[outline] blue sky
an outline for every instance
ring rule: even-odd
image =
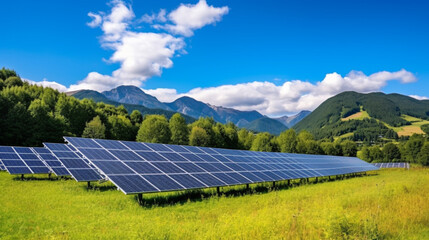
[[[128,1],[123,2],[95,1],[28,1],[16,0],[2,3],[3,12],[0,17],[3,35],[0,39],[0,66],[15,69],[22,77],[38,82],[43,80],[55,82],[68,87],[72,85],[99,90],[96,86],[114,86],[122,83],[138,85],[161,100],[170,101],[182,95],[189,95],[203,101],[244,110],[256,109],[269,115],[279,115],[291,113],[307,108],[311,110],[322,100],[342,90],[397,92],[408,95],[428,96],[429,82],[429,3],[425,1],[245,1],[207,1],[207,4],[196,5],[198,1]],[[171,50],[171,42],[179,45],[174,47],[174,53],[161,59],[156,55],[149,61],[161,61],[160,69],[147,71],[144,65],[137,69],[127,70],[121,64],[129,60],[127,54],[134,54],[108,45],[114,43],[125,47],[123,34],[119,39],[105,40],[110,33],[103,29],[103,24],[109,21],[109,15],[118,4],[125,6],[132,14],[125,18],[127,34],[146,33],[163,34],[161,39],[171,36],[166,44]],[[187,14],[176,14],[176,21],[169,14],[176,11],[182,3],[191,13],[199,12],[208,19],[196,19],[202,23],[189,28],[191,33],[178,30]],[[88,16],[89,11],[102,17],[102,23],[92,27],[86,25],[93,19]],[[158,16],[160,9],[165,9],[165,19],[158,19],[142,21],[142,16]],[[256,100],[236,95],[247,89],[255,92]],[[324,94],[311,94],[320,91],[320,85],[331,85],[329,89],[323,88]],[[345,78],[352,71],[363,71],[355,77]],[[294,91],[307,96],[303,98],[285,92]],[[384,71],[390,72],[380,79],[379,75],[369,76]],[[140,55],[130,57],[135,59],[148,54],[144,52]],[[364,88],[355,87],[364,83],[370,84]],[[262,97],[275,91],[272,98]],[[75,85],[87,78],[87,84]],[[283,103],[276,101],[281,94]],[[91,71],[100,75],[90,77]],[[115,53],[121,56],[111,60]],[[115,76],[112,72],[122,70]]]

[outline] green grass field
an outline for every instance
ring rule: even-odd
[[[111,187],[109,183],[99,184],[95,190],[86,190],[86,183],[77,183],[73,180],[49,180],[45,179],[21,181],[4,172],[0,172],[0,239],[179,239],[429,239],[429,169],[415,168],[409,170],[380,170],[377,175],[352,178],[343,180],[304,185],[272,191],[265,191],[263,186],[253,193],[241,194],[238,187],[223,190],[223,192],[236,193],[225,196],[210,195],[214,190],[208,190],[191,194],[176,193],[150,194],[144,195],[145,206],[140,206],[137,202],[135,196],[127,196]],[[187,196],[194,197],[186,201]]]

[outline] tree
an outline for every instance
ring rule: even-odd
[[[138,131],[137,137],[137,141],[155,143],[169,143],[171,137],[171,133],[169,128],[169,124],[166,118],[162,115],[146,115],[146,116],[141,125]]]
[[[418,159],[419,163],[423,165],[424,166],[429,166],[429,142],[426,142],[421,149],[420,153],[418,155]]]
[[[273,151],[273,146],[271,141],[272,137],[273,136],[268,133],[264,132],[265,133],[261,133],[257,134],[252,144],[252,146],[250,150],[255,151],[262,151],[269,152]]]
[[[277,139],[279,147],[281,152],[293,153],[296,152],[297,142],[297,138],[296,133],[294,129],[290,129],[281,133]]]
[[[379,161],[383,159],[384,158],[383,153],[378,146],[373,146],[369,148],[369,154],[371,161]]]
[[[224,141],[227,149],[228,148],[235,149],[239,148],[237,128],[232,122],[229,122],[225,125],[224,130]]]
[[[299,153],[306,153],[310,150],[308,148],[309,144],[307,144],[307,141],[314,140],[314,136],[312,134],[305,130],[303,130],[298,134],[297,139],[296,152]]]
[[[253,133],[243,128],[238,131],[238,140],[239,148],[247,150],[250,150],[251,147],[255,136]]]
[[[131,113],[130,117],[130,121],[131,119],[132,124],[137,125],[141,124],[143,120],[143,116],[142,115],[138,110],[135,110]]]
[[[355,142],[348,140],[345,141],[341,143],[343,155],[346,156],[351,157],[355,157],[357,153],[357,146]]]
[[[215,127],[216,123],[213,118],[205,117],[207,118],[200,118],[196,121],[191,124],[191,127],[197,126],[205,130],[206,134],[208,135],[210,139],[209,144],[208,146],[212,147],[216,146],[216,137],[217,137],[214,130],[214,125]]]
[[[401,153],[398,147],[393,143],[387,143],[383,148],[382,153],[383,151],[384,159],[387,162],[392,162],[397,161],[401,159]]]
[[[206,146],[204,147],[210,146],[210,137],[207,133],[203,128],[197,126],[193,126],[190,134],[189,141],[189,145],[194,146]]]
[[[105,139],[105,133],[106,129],[105,125],[101,122],[101,120],[99,116],[95,116],[90,122],[86,123],[86,126],[83,132],[82,137],[87,138]]]
[[[426,125],[423,125],[419,128],[421,128],[423,132],[425,132],[426,135],[429,135],[429,124],[424,124]]]
[[[171,143],[174,144],[185,145],[189,143],[189,130],[185,120],[181,114],[177,113],[170,118],[169,122],[169,126],[171,133]]]
[[[322,142],[320,145],[320,146],[325,154],[327,155],[340,156],[342,155],[342,150],[341,145],[337,143],[327,142]]]
[[[418,157],[417,157],[423,145],[424,141],[423,137],[421,135],[413,134],[410,138],[406,143],[404,147],[404,150],[405,156],[404,156],[408,162],[416,162],[418,161]]]
[[[108,117],[109,134],[109,138],[117,140],[128,140],[130,141],[135,139],[137,131],[128,118],[122,115],[113,115]]]
[[[23,85],[23,82],[20,77],[14,76],[10,76],[12,77],[7,78],[4,82],[6,86],[6,87],[21,86]]]
[[[61,120],[61,118],[56,118],[51,111],[48,105],[39,99],[35,99],[35,100],[31,102],[30,106],[28,107],[28,111],[32,118],[32,123],[30,127],[32,132],[32,137],[28,140],[29,144],[40,145],[44,142],[63,142],[62,136],[63,137],[64,124]],[[26,126],[27,128],[30,126]]]
[[[314,140],[308,140],[304,143],[308,146],[306,147],[307,151],[306,154],[322,154],[324,153],[318,142]]]

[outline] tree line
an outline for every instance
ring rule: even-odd
[[[169,120],[163,115],[143,115],[137,110],[132,111],[130,115],[123,106],[115,106],[86,99],[80,100],[50,88],[32,85],[22,80],[14,71],[3,68],[0,72],[0,135],[0,145],[29,146],[41,146],[43,142],[64,142],[63,136],[72,136],[94,138],[175,144],[261,151],[332,155],[343,156],[356,156],[359,149],[362,148],[362,158],[368,161],[396,161],[405,159],[410,162],[419,162],[428,165],[429,145],[427,140],[420,135],[414,136],[398,146],[394,144],[387,144],[382,148],[377,146],[367,147],[361,147],[350,139],[335,141],[332,136],[316,141],[315,136],[304,129],[298,133],[293,129],[287,130],[276,136],[266,133],[255,133],[245,129],[241,129],[232,123],[223,124],[216,122],[211,118],[201,118],[188,124],[183,116],[177,112]],[[375,123],[365,121],[361,124],[367,124],[372,127]],[[355,127],[355,123],[350,122],[350,127]]]

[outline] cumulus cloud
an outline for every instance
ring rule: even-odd
[[[276,116],[294,113],[304,110],[314,110],[317,106],[330,97],[344,91],[370,92],[379,91],[390,81],[397,80],[404,84],[416,81],[416,77],[411,73],[403,69],[396,72],[388,72],[384,71],[375,73],[368,76],[359,71],[352,71],[344,77],[337,73],[328,73],[323,80],[315,83],[300,80],[284,81],[282,85],[277,85],[272,82],[253,82],[231,85],[224,85],[216,87],[202,88],[195,88],[186,93],[178,93],[173,89],[159,89],[143,90],[163,101],[172,101],[182,96],[189,96],[201,101],[215,105],[234,108],[241,110],[256,110],[264,114],[272,116]]]
[[[167,11],[162,9],[156,14],[148,15],[147,13],[137,20],[131,6],[120,0],[113,0],[110,4],[112,7],[110,13],[93,13],[91,12],[87,15],[93,19],[87,25],[91,27],[101,27],[103,34],[100,39],[101,45],[105,48],[113,50],[113,55],[106,61],[110,63],[118,63],[121,67],[108,75],[95,72],[89,73],[86,78],[75,84],[70,86],[70,90],[87,89],[91,89],[99,91],[109,90],[120,85],[130,85],[141,86],[144,81],[151,77],[161,75],[163,69],[171,68],[173,64],[172,58],[181,54],[185,54],[185,39],[180,36],[173,36],[171,32],[177,33],[187,37],[193,35],[193,31],[207,25],[221,20],[221,16],[228,12],[228,7],[217,8],[209,5],[203,0],[194,5],[190,4],[185,5],[181,5],[167,15]],[[155,23],[154,22],[165,24],[160,28],[162,32],[139,32],[131,27],[142,23]]]
[[[229,8],[226,6],[218,8],[211,6],[209,6],[205,0],[201,0],[196,4],[184,4],[180,5],[180,7],[168,14],[168,19],[173,23],[162,26],[157,25],[158,28],[163,28],[175,34],[179,34],[187,37],[192,36],[194,31],[203,27],[210,24],[213,24],[221,20],[223,15],[227,14],[229,12]]]
[[[23,80],[31,84],[36,85],[42,86],[45,87],[49,87],[57,90],[61,92],[64,92],[68,90],[69,89],[65,86],[56,82],[52,81],[48,81],[46,78],[41,81],[38,82],[23,78]]]

